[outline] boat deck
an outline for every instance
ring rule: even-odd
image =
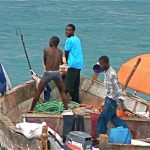
[[[42,113],[25,113],[26,121],[31,122],[41,123],[45,121],[48,125],[50,127],[60,134],[62,137],[63,125],[63,116],[61,115],[54,115]],[[143,119],[139,118],[122,118],[128,125],[130,129],[134,135],[133,135],[135,139],[140,139],[138,138],[145,139],[148,137],[150,137],[150,129],[149,131],[150,123],[150,119],[144,118]],[[84,128],[87,133],[91,134],[92,131],[91,126],[92,122],[91,119],[91,115],[85,115],[84,118]],[[108,126],[109,130],[112,126],[113,128],[113,124],[110,122]],[[56,127],[59,126],[59,127],[57,130]]]

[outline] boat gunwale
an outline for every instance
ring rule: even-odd
[[[33,113],[29,112],[25,112],[24,115],[25,113],[25,117],[30,118],[45,118],[49,117],[54,118],[63,118],[63,115],[61,114],[55,114],[55,115],[42,112],[43,113],[37,112],[31,112]],[[136,122],[140,121],[145,122],[150,122],[150,119],[148,118],[138,118],[134,117],[132,118],[128,117],[130,118],[126,117],[120,117],[124,120],[127,121],[138,121]],[[84,118],[87,119],[85,118],[90,119],[91,117],[91,115],[85,115]]]
[[[146,102],[147,106],[148,104],[150,108],[150,101],[144,99],[138,96],[133,94],[126,91],[124,91],[124,95],[130,97],[135,98],[135,100],[137,100],[142,103],[145,104]],[[90,78],[86,77],[82,77],[81,80],[86,80],[84,79],[89,80],[98,84],[104,87],[104,83],[102,81],[98,80],[94,80]],[[89,91],[82,89],[80,89],[87,92]],[[91,95],[92,93],[89,92]],[[93,95],[94,95],[95,94],[93,94]]]

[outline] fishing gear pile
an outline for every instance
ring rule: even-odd
[[[63,103],[59,101],[52,100],[44,103],[40,102],[37,103],[34,109],[35,112],[42,112],[50,114],[61,114],[64,110]],[[68,109],[71,110],[74,108],[80,107],[79,106],[79,104],[75,102],[71,101],[70,102],[68,105]]]

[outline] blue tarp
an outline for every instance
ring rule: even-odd
[[[50,96],[51,89],[49,85],[47,85],[44,90],[44,99],[45,101],[49,101],[51,97],[51,94]]]
[[[3,96],[5,94],[6,90],[6,79],[2,65],[0,63],[0,92]]]

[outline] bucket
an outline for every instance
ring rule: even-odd
[[[99,114],[95,113],[91,113],[91,134],[94,139],[98,138],[98,134],[96,132],[96,127],[99,116]]]
[[[131,134],[129,130],[127,129],[129,128],[118,127],[116,128],[112,128],[110,129],[109,142],[112,143],[116,143],[127,144],[131,144]]]

